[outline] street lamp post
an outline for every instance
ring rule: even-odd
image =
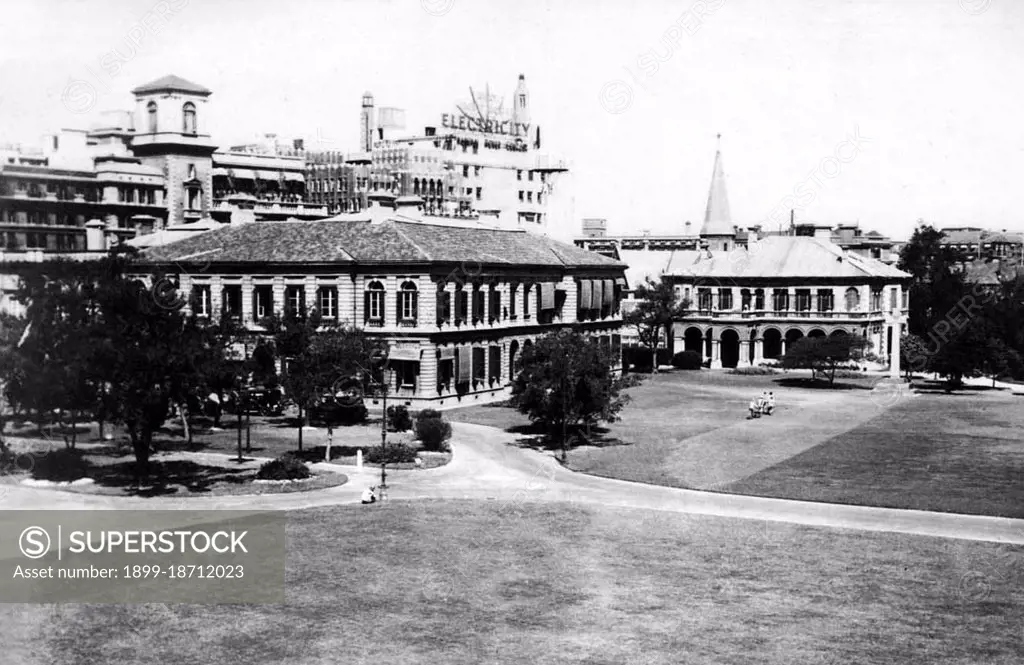
[[[383,368],[380,383],[380,388],[382,396],[382,415],[381,438],[381,498],[383,499],[385,490],[387,489],[386,478],[386,459],[387,411],[387,396],[389,384],[389,371]]]

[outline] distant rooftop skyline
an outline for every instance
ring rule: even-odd
[[[605,0],[522,3],[419,0],[312,2],[150,0],[40,1],[5,2],[5,24],[19,26],[6,39],[0,66],[0,142],[30,142],[63,126],[84,128],[99,111],[132,107],[131,89],[172,73],[211,90],[208,131],[222,147],[250,143],[260,133],[305,138],[308,149],[357,150],[361,94],[371,90],[378,106],[405,108],[410,133],[434,124],[474,87],[486,85],[509,102],[519,74],[524,72],[531,95],[533,122],[542,127],[546,148],[571,159],[577,217],[607,217],[610,235],[650,228],[653,233],[682,233],[684,222],[703,223],[719,132],[732,221],[739,225],[788,223],[788,207],[795,207],[797,221],[850,222],[899,238],[908,236],[919,217],[934,225],[1024,230],[1024,124],[1019,120],[1024,94],[1018,80],[1024,68],[1024,4],[1002,0],[923,0],[911,3],[865,0],[825,3],[802,0],[715,0],[626,4]]]

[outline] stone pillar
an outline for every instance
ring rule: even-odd
[[[763,338],[759,337],[754,340],[754,364],[757,365],[764,361],[763,352]]]
[[[221,275],[214,275],[211,279],[211,312],[213,321],[219,321],[223,310],[223,279]]]
[[[750,341],[747,339],[741,339],[739,342],[739,356],[737,366],[739,367],[750,366],[750,361],[749,357],[750,351]]]
[[[780,342],[780,358],[786,354],[787,348],[787,341],[784,335]]]
[[[722,369],[721,356],[721,345],[719,339],[712,339],[712,354],[710,366],[711,369]]]
[[[416,281],[418,292],[417,301],[418,299],[417,328],[424,328],[436,325],[437,307],[437,285],[431,280],[429,276],[420,276]],[[433,353],[436,349],[432,346],[424,350],[424,354]]]
[[[898,318],[893,320],[891,325],[892,335],[892,352],[890,358],[890,378],[899,380],[901,372],[901,354],[900,349],[902,323]]]
[[[313,275],[307,275],[304,280],[304,290],[305,306],[307,314],[313,311],[317,306],[316,296],[317,286],[316,277]]]
[[[445,290],[448,295],[449,307],[449,312],[450,318],[444,325],[444,329],[451,329],[457,316],[457,304],[455,295],[456,293],[456,284],[453,282],[446,282],[445,286]]]
[[[383,281],[385,289],[384,300],[384,307],[385,317],[384,324],[386,328],[393,329],[397,327],[398,315],[398,301],[397,296],[399,288],[397,277],[393,275],[389,275]]]
[[[426,343],[421,346],[421,354],[420,371],[416,393],[417,397],[430,398],[437,397],[437,388],[438,366],[437,348],[434,344]]]
[[[564,276],[561,281],[566,290],[566,297],[562,309],[562,321],[568,323],[578,322],[578,295],[577,284],[574,278],[570,276]]]
[[[253,293],[254,289],[252,277],[249,275],[243,275],[241,289],[242,294],[241,297],[242,319],[243,325],[247,327],[253,323]]]
[[[285,304],[284,305],[285,296],[285,284],[283,276],[275,276],[273,279],[273,284],[272,288],[273,294],[273,310],[268,312],[267,315],[282,313],[283,315]]]

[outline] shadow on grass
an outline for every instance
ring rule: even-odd
[[[939,395],[945,394],[952,395],[966,395],[990,391],[1003,392],[1007,388],[996,386],[985,386],[962,384],[956,386],[944,381],[931,379],[933,380],[915,381],[914,386],[914,390],[922,394]]]
[[[805,377],[783,377],[772,382],[781,387],[792,388],[845,391],[852,390],[872,390],[874,386],[866,385],[861,385],[843,382],[838,380],[834,383],[830,384],[827,380],[821,379],[813,379]]]
[[[513,443],[516,447],[548,451],[561,450],[562,446],[560,435],[547,432],[543,427],[536,423],[528,425],[506,428],[507,432],[520,435]],[[568,449],[572,450],[581,446],[596,447],[600,448],[616,446],[633,445],[614,436],[608,436],[610,429],[602,426],[591,426],[589,434],[585,428],[570,428],[568,432]]]
[[[148,475],[140,479],[136,475],[136,467],[134,461],[94,468],[91,475],[98,486],[123,488],[128,494],[143,497],[165,496],[178,493],[181,487],[198,494],[210,492],[213,486],[219,483],[245,484],[250,481],[253,473],[251,469],[234,469],[203,465],[187,461],[150,462]]]

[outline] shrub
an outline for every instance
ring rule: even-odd
[[[840,369],[841,370],[836,370],[834,378],[838,379],[841,378],[863,378],[866,376],[864,372],[858,370]]]
[[[366,451],[365,459],[369,464],[379,464],[383,463],[387,464],[408,463],[414,462],[417,456],[417,450],[409,445],[398,443],[390,443],[383,449],[379,446],[370,447]]]
[[[417,420],[437,419],[441,419],[442,415],[440,411],[433,409],[428,408],[420,411],[417,415]]]
[[[90,466],[89,462],[84,459],[80,451],[63,448],[49,451],[44,455],[36,459],[32,472],[35,479],[57,482],[68,482],[78,480],[87,476],[87,472]]]
[[[389,406],[387,410],[388,427],[390,431],[403,432],[410,430],[412,427],[412,419],[407,407],[404,405]]]
[[[262,465],[256,474],[256,478],[262,480],[291,480],[308,478],[312,475],[307,465],[300,459],[290,454],[285,454],[275,459],[267,462]]]
[[[17,457],[13,451],[0,439],[0,475],[9,474],[14,472],[18,469],[16,463]]]
[[[777,371],[771,367],[757,366],[750,366],[746,367],[739,367],[732,369],[729,374],[752,376],[773,375],[777,373]]]
[[[677,369],[690,370],[700,370],[703,360],[700,354],[691,350],[686,350],[673,355],[671,364]]]
[[[416,424],[416,435],[425,450],[446,452],[448,448],[446,441],[451,437],[452,431],[451,424],[447,421],[440,418],[419,418]]]

